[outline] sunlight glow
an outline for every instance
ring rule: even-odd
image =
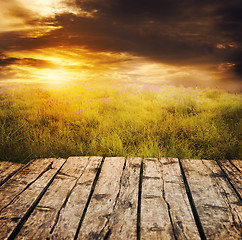
[[[69,0],[68,5],[62,0],[34,0],[36,1],[30,0],[19,0],[23,6],[24,6],[28,9],[37,13],[41,16],[46,17],[51,17],[55,15],[60,13],[67,12],[75,14],[77,14],[77,13],[73,7],[70,6],[75,3],[73,2],[75,1],[70,1]]]
[[[45,81],[47,84],[52,85],[62,85],[68,82],[68,77],[69,73],[67,71],[60,69],[42,69],[44,70],[40,70],[37,77],[41,80]]]
[[[77,14],[77,11],[75,9],[75,4],[71,2],[66,3],[62,0],[15,0],[14,2],[10,1],[1,1],[0,18],[1,18],[0,27],[0,33],[5,32],[18,31],[22,31],[22,37],[36,37],[44,35],[49,32],[55,29],[60,28],[60,26],[51,26],[44,24],[40,21],[42,18],[49,17],[53,18],[56,14],[58,14],[66,12],[74,14]],[[35,20],[36,24],[31,24],[31,20]],[[37,23],[39,20],[39,25]]]
[[[216,75],[205,69],[188,66],[173,66],[150,61],[144,58],[131,55],[126,53],[120,54],[109,52],[97,52],[79,48],[71,47],[73,48],[58,47],[60,48],[46,48],[33,51],[27,51],[9,52],[8,57],[17,58],[21,59],[21,68],[22,76],[18,74],[19,79],[23,81],[32,81],[54,86],[75,83],[91,82],[98,83],[105,83],[114,84],[114,83],[131,85],[136,84],[149,84],[162,85],[166,84],[180,86],[206,86],[216,84]],[[14,65],[13,71],[18,67],[20,65]]]

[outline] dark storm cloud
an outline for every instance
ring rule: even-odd
[[[54,32],[41,36],[34,37],[29,36],[29,33],[34,30],[30,30],[32,31],[27,30],[24,30],[20,31],[16,31],[0,33],[0,51],[5,52],[19,50],[32,50],[39,49],[47,47],[54,47],[60,45],[62,39],[58,39],[63,35],[59,35],[58,32]]]
[[[95,50],[124,51],[139,55],[150,57],[168,63],[188,63],[192,61],[196,63],[206,62],[214,57],[214,52],[217,51],[215,43],[209,43],[198,34],[189,32],[185,33],[181,31],[178,32],[175,27],[158,22],[143,22],[142,24],[139,22],[123,24],[122,22],[115,22],[111,23],[109,19],[104,18],[92,19],[78,17],[70,14],[58,16],[57,19],[58,23],[65,27],[57,32],[62,35],[70,37],[60,41],[64,44],[77,45],[85,45]]]
[[[178,64],[190,64],[213,63],[217,64],[229,60],[234,61],[239,56],[234,56],[234,51],[237,55],[237,47],[241,47],[242,31],[238,31],[242,28],[241,13],[242,1],[235,0],[229,1],[221,0],[207,1],[209,0],[199,1],[187,0],[183,1],[177,0],[135,0],[131,1],[125,0],[88,0],[86,1],[77,1],[77,5],[82,9],[89,12],[93,12],[93,18],[87,18],[70,15],[61,15],[56,18],[58,24],[64,27],[60,32],[66,32],[70,37],[69,41],[75,44],[80,44],[99,50],[125,51],[144,56],[150,57],[165,63]],[[220,43],[235,43],[236,49],[229,47],[225,49],[218,49],[216,45]]]
[[[85,46],[90,49],[98,51],[105,51],[128,52],[136,55],[143,56],[164,63],[176,65],[210,64],[214,66],[228,62],[235,64],[233,70],[238,73],[241,73],[242,53],[241,47],[242,41],[242,2],[239,0],[212,0],[197,1],[191,0],[131,0],[76,0],[76,6],[84,12],[89,13],[89,15],[78,15],[67,13],[58,15],[52,20],[49,19],[43,20],[43,24],[62,27],[43,36],[33,37],[24,36],[24,32],[15,32],[2,34],[0,37],[0,46],[2,46],[2,50],[23,49],[33,49],[46,47],[65,46]],[[26,19],[30,18],[26,14]],[[220,48],[216,46],[222,44]]]

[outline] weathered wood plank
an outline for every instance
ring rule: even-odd
[[[4,170],[11,166],[13,163],[12,162],[4,161],[0,161],[0,175],[3,171],[4,173]]]
[[[235,167],[241,172],[242,172],[242,160],[230,160],[231,163],[234,164]]]
[[[52,229],[55,225],[58,220],[60,211],[65,205],[69,197],[72,190],[79,179],[83,173],[88,163],[88,157],[71,157],[67,159],[65,164],[61,170],[56,176],[53,182],[44,195],[39,203],[36,207],[31,215],[24,225],[19,233],[15,239],[45,239],[50,237],[50,233]]]
[[[104,161],[101,173],[98,180],[91,200],[81,227],[78,237],[78,239],[103,239],[102,233],[107,225],[109,224],[110,218],[114,213],[115,206],[117,205],[117,199],[120,193],[121,184],[120,184],[122,176],[124,172],[125,162],[125,158],[122,157],[118,158],[107,157]]]
[[[152,158],[150,159],[144,159],[144,164],[141,201],[141,239],[200,239],[197,229],[187,197],[179,165],[178,159],[166,158],[157,159]]]
[[[241,203],[238,197],[216,162],[217,161],[203,160],[181,160],[182,164],[195,204],[207,238],[212,240],[229,239],[241,239],[242,230],[241,221]]]
[[[236,191],[239,196],[240,200],[242,199],[242,174],[234,165],[229,162],[231,161],[225,160],[222,160],[218,161],[218,163],[219,165],[225,173],[230,182],[236,190]]]
[[[0,186],[8,179],[16,173],[20,168],[24,166],[23,164],[17,163],[8,162],[4,161],[5,162],[0,162]]]
[[[163,197],[163,189],[164,185],[162,177],[162,166],[158,159],[154,158],[147,158],[143,160],[143,175],[142,184],[141,207],[141,227],[140,231],[141,239],[175,239],[174,236],[171,222],[170,221],[169,212],[167,204]]]
[[[114,209],[114,215],[111,217],[109,225],[105,230],[106,230],[110,237],[110,239],[127,239],[131,240],[133,239],[137,239],[137,210],[138,204],[139,184],[140,170],[141,162],[141,158],[128,158],[126,161],[126,165],[124,170],[120,184],[120,191],[119,195],[117,199],[117,203]],[[108,229],[110,232],[108,233]]]
[[[162,171],[163,185],[164,183],[163,189],[163,193],[162,197],[166,200],[165,201],[168,205],[169,212],[171,220],[172,220],[173,230],[177,239],[187,239],[192,240],[192,239],[196,240],[200,238],[190,205],[187,196],[180,168],[178,158],[160,158],[159,160],[162,164]]]
[[[113,239],[117,240],[122,239],[137,240],[137,209],[138,205],[139,183],[140,168],[141,162],[141,158],[128,158],[120,180],[120,189],[119,193],[116,198],[116,202],[113,208],[113,213],[111,213],[109,220],[105,227],[100,234],[98,238],[103,239],[108,236],[109,239]]]
[[[51,159],[53,165],[38,178],[24,191],[19,194],[12,203],[2,210],[0,214],[0,238],[3,239],[8,239],[8,238],[19,223],[22,218],[26,215],[29,210],[41,195],[46,187],[47,186],[64,163],[66,161],[63,159]],[[28,175],[25,176],[28,178]]]
[[[61,209],[58,220],[51,234],[51,239],[74,239],[76,232],[86,204],[90,193],[92,185],[97,173],[99,167],[101,163],[102,157],[90,157],[88,164],[84,172],[73,189],[67,202],[65,206]]]
[[[44,172],[49,170],[51,167],[53,163],[54,159],[39,159],[38,161],[34,161],[29,164],[28,164],[20,171],[0,187],[0,210],[9,204],[16,199],[17,195],[18,196],[36,181]]]

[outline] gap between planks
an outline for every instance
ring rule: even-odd
[[[194,200],[197,211],[201,220],[206,237],[206,239],[213,239],[217,240],[224,239],[241,239],[242,233],[242,228],[241,224],[242,216],[242,211],[241,202],[238,196],[234,190],[235,186],[231,187],[234,182],[235,184],[234,176],[226,174],[223,174],[226,172],[225,167],[228,168],[228,165],[224,165],[223,161],[195,160],[189,160],[185,159],[180,161],[184,170],[192,196]],[[223,166],[224,172],[219,166]],[[234,169],[238,175],[240,172]],[[230,164],[227,161],[226,164]],[[241,184],[241,177],[240,182]]]
[[[73,239],[73,235],[78,239],[136,239],[137,233],[141,239],[163,239],[199,239],[193,215],[186,195],[186,191],[179,167],[178,158],[143,159],[144,169],[140,169],[141,158],[105,158],[104,164],[88,206],[85,218],[77,230],[91,191],[92,185],[100,165],[102,157],[76,157],[66,160],[60,160],[52,159],[52,167],[48,165],[50,159],[44,159],[32,162],[13,173],[0,189],[0,206],[2,210],[0,220],[3,226],[0,235],[4,239],[11,235],[11,231],[17,227],[24,213],[28,215],[25,223],[18,234],[16,239],[41,239],[45,238],[58,239]],[[181,164],[187,179],[198,212],[204,227],[207,239],[218,239],[222,237],[228,239],[240,239],[241,215],[241,202],[239,203],[238,196],[241,192],[241,160],[221,161],[197,160],[181,160]],[[227,203],[223,206],[208,201],[209,196],[204,193],[204,188],[200,182],[190,175],[202,175],[208,184],[219,197],[214,198],[215,203],[219,198],[220,204]],[[207,207],[213,220],[213,214],[217,214],[219,209],[224,208],[226,213],[221,219],[216,222],[207,220],[206,211]],[[95,219],[102,219],[104,223],[97,223],[98,227],[92,226]],[[137,226],[137,213],[141,210],[140,226]],[[42,168],[37,166],[37,161],[42,161]],[[194,164],[195,161],[202,163],[206,167]],[[142,183],[142,191],[139,198],[139,189]],[[225,227],[221,228],[222,221],[226,221]],[[143,178],[139,180],[141,171],[143,170]],[[32,207],[33,212],[28,212],[28,207]],[[84,165],[80,168],[80,158]],[[96,213],[95,217],[92,213],[92,208]],[[50,184],[43,193],[43,188]],[[141,202],[140,209],[138,209],[138,202]],[[199,169],[203,169],[203,175]],[[163,216],[161,222],[159,216]],[[198,195],[197,191],[203,193]],[[103,208],[98,207],[99,203]],[[41,235],[39,229],[41,225]],[[129,216],[127,221],[125,217]]]
[[[22,168],[24,167],[24,165],[19,163],[15,163],[9,162],[3,161],[5,162],[0,162],[0,186],[1,186],[7,181],[16,173]]]

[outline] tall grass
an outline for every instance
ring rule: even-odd
[[[71,155],[135,156],[148,157],[158,157],[165,156],[185,158],[208,159],[241,159],[241,119],[242,113],[241,94],[233,94],[211,90],[206,90],[191,88],[184,88],[168,87],[154,88],[150,86],[124,87],[109,87],[83,84],[61,88],[49,88],[24,85],[0,89],[0,160],[5,160],[19,162],[26,162],[32,158],[49,157],[67,157]]]

